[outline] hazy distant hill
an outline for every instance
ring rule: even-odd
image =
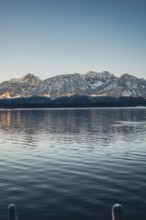
[[[146,98],[146,80],[138,78],[128,74],[125,74],[120,77],[117,77],[110,73],[106,71],[99,73],[91,71],[83,75],[78,73],[72,74],[60,75],[44,80],[42,80],[38,77],[32,74],[27,74],[21,78],[13,79],[0,83],[0,98],[4,99],[5,98],[10,98],[27,97],[34,96],[49,97],[52,99],[59,97],[66,96],[71,96],[75,94],[79,95],[94,96],[103,96],[120,97],[124,96],[141,97]]]

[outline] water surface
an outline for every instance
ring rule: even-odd
[[[111,219],[111,206],[115,203],[122,203],[125,209],[127,220],[146,220],[146,114],[146,108],[94,108],[92,109],[23,109],[0,110],[0,219],[6,219],[7,209],[8,204],[12,203],[16,204],[20,220],[52,220],[70,220],[74,219],[85,220],[104,220]]]

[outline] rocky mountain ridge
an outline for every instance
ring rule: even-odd
[[[20,78],[14,79],[0,83],[0,98],[14,98],[21,97],[40,96],[49,97],[54,99],[55,98],[63,96],[71,96],[75,94],[81,95],[94,96],[107,96],[118,97],[125,96],[142,97],[146,98],[146,80],[138,78],[128,74],[125,74],[120,77],[117,77],[107,71],[100,72],[102,73],[90,71],[89,73],[83,74],[76,73],[72,74],[64,74],[53,77],[43,80],[36,76],[30,73],[25,75]]]

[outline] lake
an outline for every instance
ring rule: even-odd
[[[121,203],[124,207],[126,215],[126,220],[146,220],[146,108],[90,108],[87,109],[0,109],[0,219],[7,219],[7,208],[10,203],[16,203],[19,220],[74,220],[104,220],[111,219],[111,208],[114,203]]]

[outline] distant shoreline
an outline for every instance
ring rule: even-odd
[[[12,109],[17,108],[80,108],[101,107],[146,107],[146,98],[140,97],[127,97],[121,96],[123,97],[118,97],[100,96],[96,97],[81,95],[75,95],[71,96],[64,96],[53,99],[46,97],[35,96],[29,97],[5,99],[0,99],[0,108],[8,108]]]

